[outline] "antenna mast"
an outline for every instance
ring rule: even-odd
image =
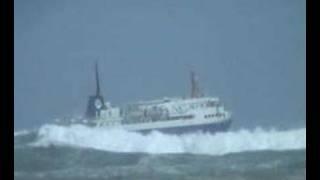
[[[100,84],[99,77],[98,66],[98,62],[97,60],[95,66],[96,80],[96,96],[100,96]]]
[[[191,70],[190,74],[191,76],[190,75],[191,85],[191,98],[195,98],[202,97],[202,93],[200,91],[199,84],[195,74],[194,71]]]

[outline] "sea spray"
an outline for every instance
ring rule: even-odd
[[[306,145],[306,129],[304,128],[289,130],[265,130],[261,128],[257,128],[254,130],[239,130],[213,134],[196,132],[192,134],[178,135],[170,135],[159,132],[154,132],[145,135],[134,132],[130,132],[120,129],[92,128],[80,125],[74,125],[69,127],[53,125],[44,125],[39,130],[35,142],[30,143],[31,146],[48,146],[52,145],[59,146],[67,146],[91,148],[102,150],[118,152],[129,152],[164,153],[187,153],[198,154],[221,155],[232,153],[248,151],[271,150],[278,151],[300,149],[305,149]]]
[[[27,130],[18,130],[20,131],[15,131],[14,133],[14,137],[26,135],[31,132]]]

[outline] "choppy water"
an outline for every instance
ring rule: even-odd
[[[211,179],[232,180],[248,179],[271,180],[279,179],[300,180],[306,179],[306,173],[305,160],[306,132],[305,128],[282,131],[258,129],[250,131],[244,130],[214,134],[216,135],[197,133],[186,135],[167,135],[157,132],[146,135],[126,131],[119,129],[110,130],[89,128],[82,126],[63,127],[54,125],[46,125],[37,130],[15,132],[14,165],[14,175],[17,180],[28,179],[32,180],[43,179],[118,179],[140,180],[149,179],[200,179],[207,180]]]

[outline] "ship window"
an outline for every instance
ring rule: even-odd
[[[206,117],[204,118],[210,118],[215,116],[213,114],[209,114],[204,116]]]
[[[211,118],[215,116],[215,114],[209,114],[207,115],[203,116],[206,118]]]
[[[191,119],[195,116],[191,115],[188,115],[184,116],[180,116],[174,117],[170,117],[169,120],[176,120],[187,119]]]
[[[214,101],[208,101],[207,103],[207,107],[212,107],[216,106],[217,103]]]

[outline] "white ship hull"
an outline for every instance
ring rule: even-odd
[[[138,132],[147,133],[154,131],[157,131],[165,133],[174,134],[181,134],[199,132],[203,132],[214,133],[228,130],[231,124],[231,120],[217,121],[219,122],[209,121],[201,121],[187,122],[189,123],[183,122],[178,122],[182,120],[177,120],[177,122],[173,122],[151,123],[145,123],[134,125],[121,125],[121,127],[129,131],[134,131]]]
[[[93,127],[102,127],[107,129],[118,128],[124,129],[128,131],[132,131],[144,133],[149,133],[153,131],[157,131],[165,133],[174,134],[182,134],[196,132],[214,133],[218,132],[227,131],[231,125],[231,121],[230,117],[223,117],[219,118],[215,118],[205,119],[179,120],[168,120],[152,122],[146,122],[131,124],[117,124],[111,121],[103,121],[99,120],[93,121],[79,120],[75,120],[68,122],[66,121],[58,123],[61,125],[67,125],[80,124]]]
[[[231,120],[227,120],[229,121],[224,121],[213,123],[215,122],[203,123],[193,124],[181,126],[162,127],[160,128],[149,128],[147,129],[137,128],[135,131],[143,133],[148,133],[153,131],[157,131],[162,132],[168,134],[183,134],[199,132],[209,133],[213,134],[214,133],[226,131],[228,130],[231,124]]]

